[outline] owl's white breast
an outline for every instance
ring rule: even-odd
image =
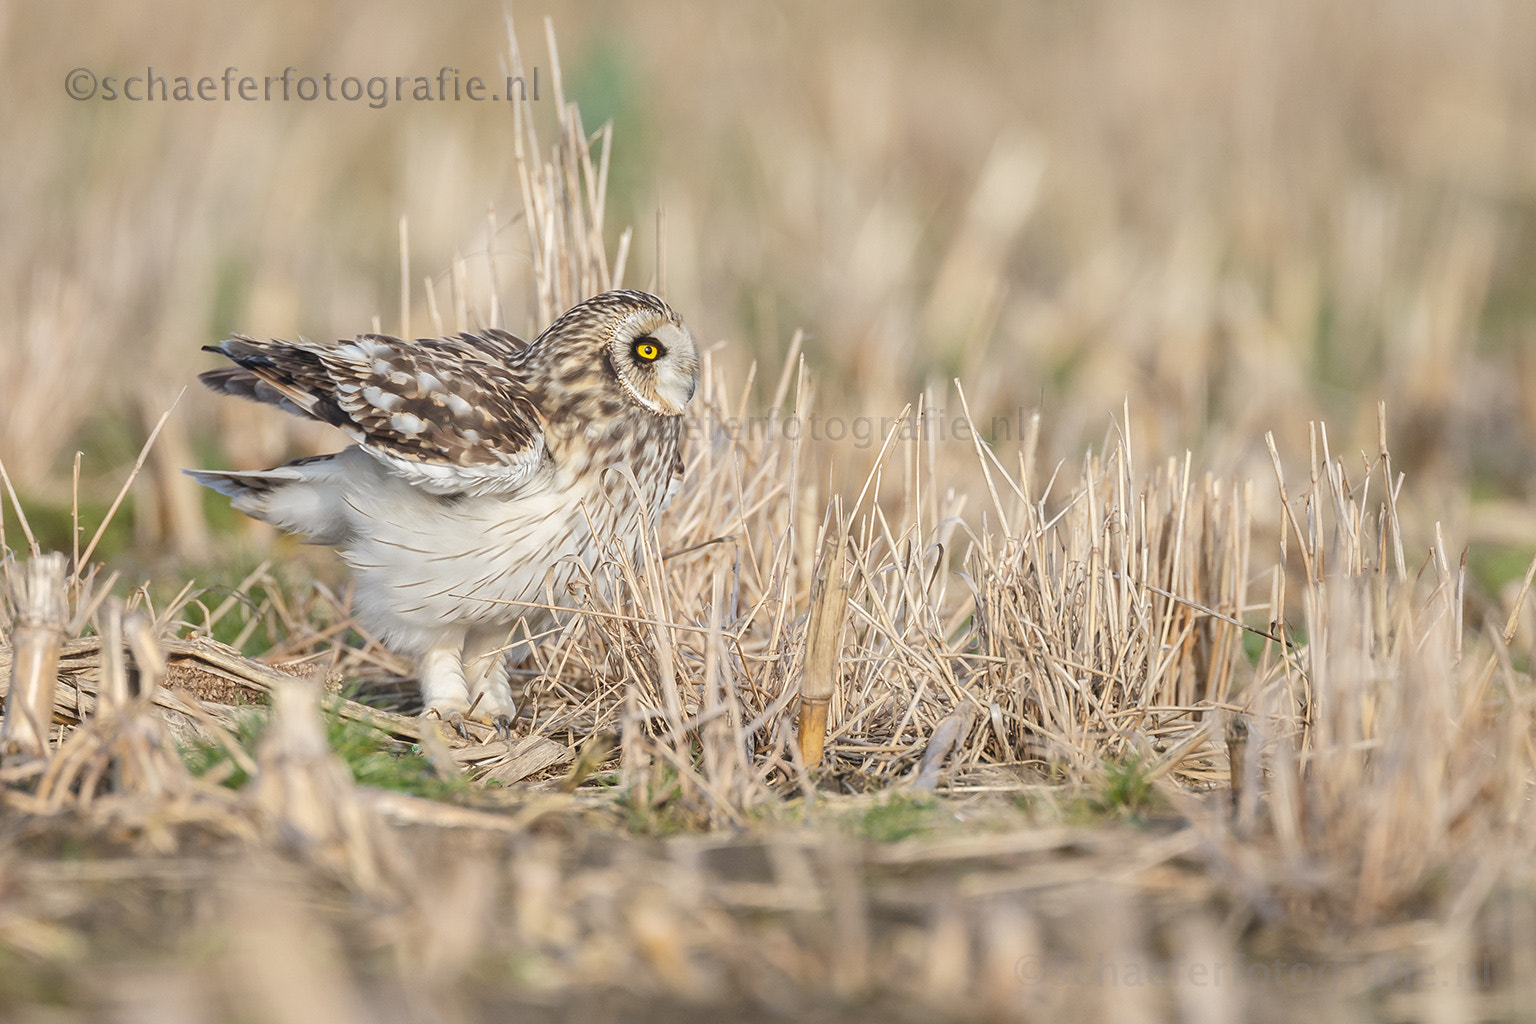
[[[421,650],[447,625],[513,625],[521,615],[536,630],[549,617],[528,604],[568,603],[567,586],[581,563],[591,568],[605,552],[632,549],[637,534],[636,503],[625,509],[622,492],[605,495],[582,483],[559,481],[553,473],[516,497],[476,496],[447,499],[428,494],[383,470],[358,473],[350,482],[346,502],[350,524],[340,554],[354,570],[356,612],[361,623],[397,649],[407,653]]]

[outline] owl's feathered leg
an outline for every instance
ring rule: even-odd
[[[469,687],[464,670],[463,652],[467,630],[462,628],[443,630],[420,656],[418,673],[423,702],[423,715],[434,714],[442,720],[451,724],[460,735],[465,735],[463,720],[470,708]]]
[[[469,682],[469,693],[473,719],[491,723],[503,740],[510,737],[517,712],[508,680],[508,670],[505,649],[508,639],[506,627],[483,627],[470,629],[463,650],[463,663],[465,675]]]

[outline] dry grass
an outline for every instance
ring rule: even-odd
[[[757,157],[785,177],[777,243],[747,229],[758,209],[733,209],[635,280],[640,244],[610,228],[608,195],[623,131],[588,132],[573,104],[541,123],[520,108],[504,140],[520,208],[493,214],[485,247],[414,289],[421,221],[399,225],[400,321],[448,331],[476,322],[540,323],[577,298],[622,283],[662,288],[684,311],[708,307],[720,234],[757,258],[816,229],[848,248],[802,247],[847,272],[801,282],[824,340],[794,334],[780,357],[771,299],[756,305],[765,361],[744,366],[726,345],[707,349],[684,488],[634,559],[614,551],[525,667],[518,741],[456,743],[414,719],[408,668],[361,631],[332,572],[279,552],[221,590],[143,585],[121,602],[92,554],[112,517],[70,512],[75,546],[45,615],[27,500],[8,496],[0,673],[15,706],[52,706],[52,734],[5,731],[0,997],[27,1011],[54,1001],[79,1014],[341,1020],[573,1019],[719,1015],[994,1019],[1507,1018],[1527,1002],[1536,938],[1531,569],[1495,597],[1482,595],[1460,550],[1472,478],[1435,425],[1510,424],[1518,379],[1492,389],[1482,419],[1446,389],[1483,359],[1466,337],[1492,291],[1496,229],[1474,201],[1444,205],[1408,178],[1343,196],[1344,216],[1319,228],[1276,196],[1329,196],[1328,159],[1356,156],[1342,140],[1230,163],[1230,219],[1175,206],[1159,244],[1128,227],[1096,256],[1095,189],[1125,188],[1091,130],[1118,126],[1137,166],[1156,166],[1155,141],[1106,101],[1074,129],[1028,87],[1006,80],[1039,114],[1036,137],[995,136],[949,237],[925,256],[910,184],[898,177],[862,211],[837,206],[909,144],[874,113],[917,98],[890,71],[910,41],[899,18],[877,46],[846,41],[839,14],[814,35],[855,69],[830,71],[836,115],[824,178],[796,165],[807,153],[765,146]],[[191,431],[150,399],[138,394],[148,445],[131,473],[144,553],[168,529],[192,552],[218,536],[164,468],[192,457]],[[1143,12],[1116,23],[1048,22],[1054,42],[1121,56],[1104,96],[1154,83],[1215,102],[1221,67],[1165,67]],[[1276,53],[1265,80],[1280,96],[1317,98],[1318,26],[1359,16],[1277,7],[1227,30],[1283,31],[1236,53]],[[1338,338],[1304,326],[1327,318],[1377,346],[1367,363],[1326,372],[1377,379],[1390,404],[1364,403],[1342,449],[1319,420],[1331,386],[1303,350]],[[0,455],[26,495],[38,494],[72,424],[48,417],[49,363]],[[394,762],[424,765],[438,800],[364,784],[326,740],[328,720],[371,724]],[[261,462],[316,438],[232,411],[229,459]],[[1428,13],[1362,59],[1372,73],[1402,76],[1437,21]],[[866,448],[782,428],[873,411]],[[1010,415],[1005,440],[910,429],[941,409],[980,424]],[[1062,360],[1048,415],[1020,418],[1015,372],[1036,380]],[[1433,240],[1423,266],[1395,264],[1371,238],[1412,227]],[[1037,279],[1013,266],[1019,246],[1046,229],[1065,253]],[[938,386],[906,373],[920,336],[959,381]],[[28,305],[27,330],[52,338],[72,303]],[[1190,4],[1154,23],[1189,44],[1206,39]],[[711,191],[668,195],[668,223],[692,223]],[[1512,203],[1470,137],[1461,169]],[[1440,74],[1468,82],[1470,58],[1449,46]],[[1042,172],[1045,151],[1069,164],[1075,190]],[[252,704],[271,707],[259,742],[244,735]],[[224,753],[199,777],[185,745]],[[1456,37],[1472,53],[1487,26],[1471,18]],[[317,209],[323,184],[297,190],[293,209]],[[828,400],[856,375],[864,405]],[[1508,98],[1481,108],[1495,120],[1523,108]],[[1378,144],[1406,146],[1385,116]],[[1106,437],[1068,461],[1085,430]],[[1449,527],[1424,513],[1446,500]]]

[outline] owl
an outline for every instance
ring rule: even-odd
[[[685,324],[661,299],[643,292],[617,289],[583,301],[564,313],[531,344],[498,330],[411,342],[372,333],[332,345],[235,337],[205,348],[237,364],[199,375],[212,390],[266,403],[338,427],[356,443],[338,452],[255,472],[188,470],[199,482],[228,496],[240,512],[337,549],[354,576],[356,619],[393,650],[416,659],[424,714],[445,720],[465,735],[465,719],[483,722],[508,737],[516,714],[505,654],[519,618],[534,632],[552,621],[539,604],[569,603],[571,579],[617,551],[633,552],[645,527],[669,502],[681,481],[685,413],[699,381],[698,351]]]

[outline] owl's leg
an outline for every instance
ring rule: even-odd
[[[465,676],[462,654],[467,631],[461,628],[446,630],[434,639],[420,657],[418,674],[423,704],[423,716],[433,715],[451,724],[460,735],[465,735],[463,719],[470,707],[469,686]]]
[[[508,641],[508,630],[503,626],[470,628],[463,649],[463,664],[465,676],[469,681],[469,693],[473,719],[493,725],[502,739],[510,737],[517,712],[509,682],[505,648]]]

